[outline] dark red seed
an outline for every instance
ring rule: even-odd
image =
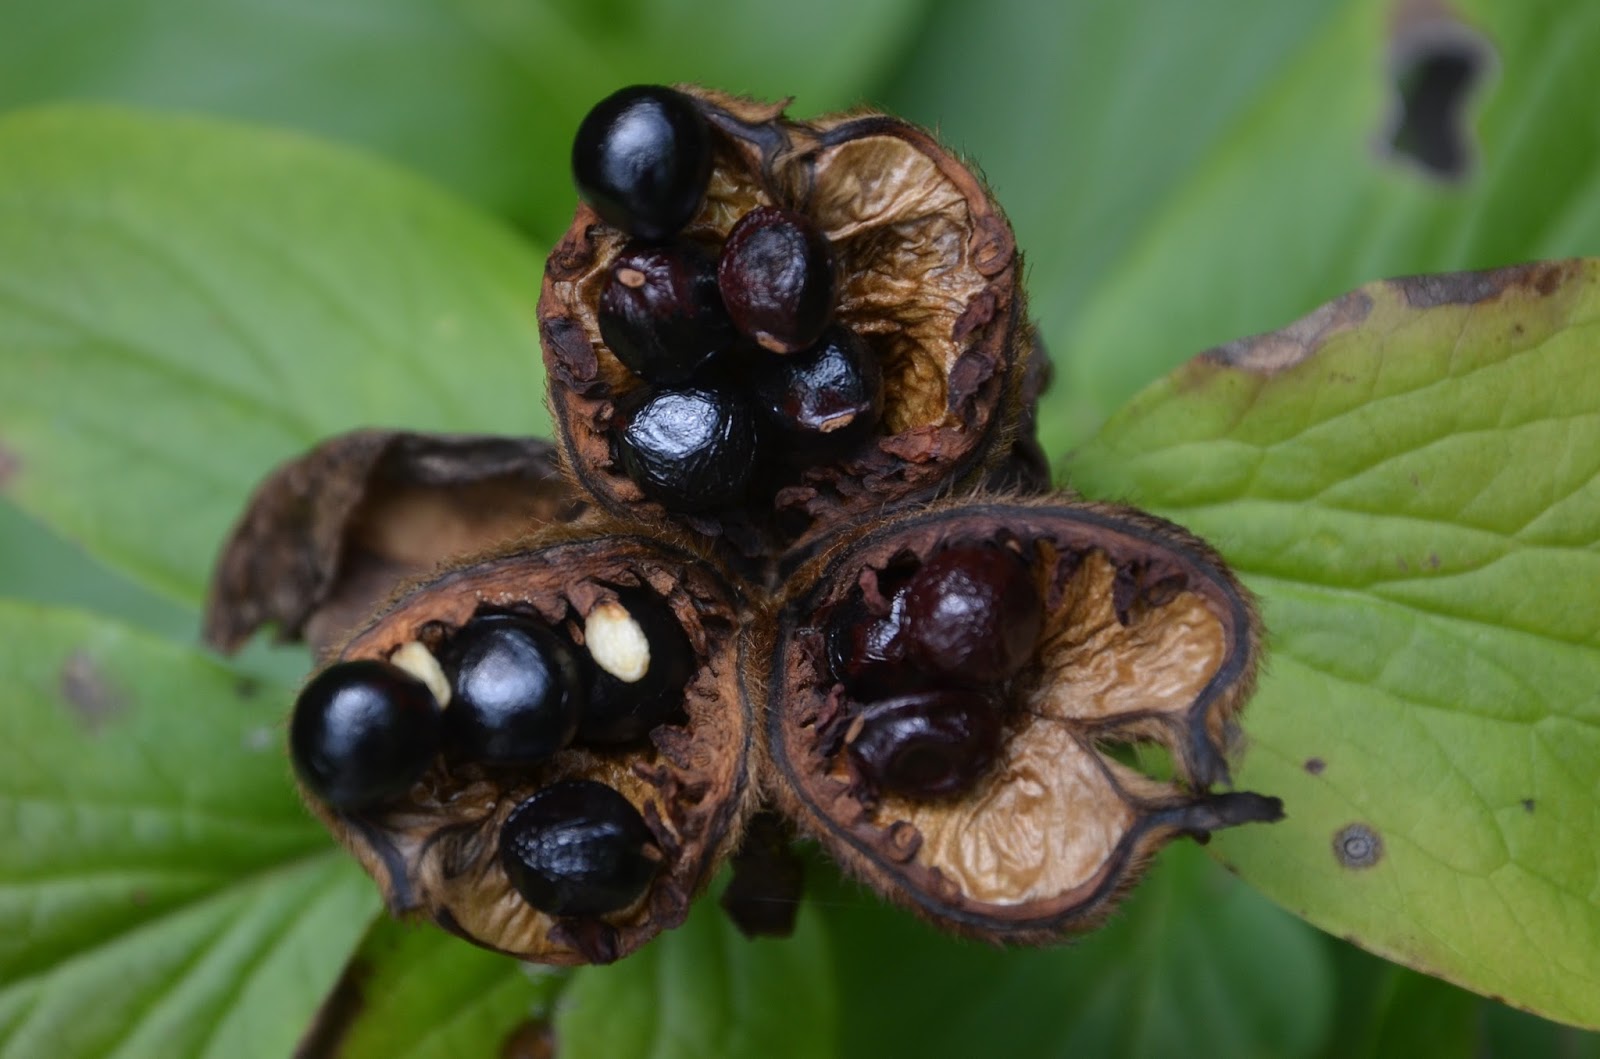
[[[661,246],[630,244],[611,264],[599,299],[598,320],[601,336],[618,359],[633,373],[655,384],[686,382],[705,361],[734,342],[737,335],[724,309],[717,284],[715,259],[695,244]]]
[[[736,327],[766,349],[779,353],[795,353],[815,344],[832,317],[836,280],[836,262],[827,238],[802,214],[766,205],[752,210],[739,220],[730,231],[718,265],[718,280],[724,304]]]
[[[836,606],[828,621],[826,639],[830,667],[834,675],[855,698],[869,699],[911,690],[918,686],[917,672],[907,664],[908,645],[904,634],[906,597],[903,589],[891,598],[889,614],[880,616],[872,613],[858,592]]]
[[[847,327],[837,324],[828,327],[818,344],[805,351],[782,357],[768,358],[755,369],[754,390],[758,409],[775,429],[776,450],[790,464],[811,465],[835,459],[852,450],[873,434],[883,410],[882,378],[877,356],[865,340]]]
[[[932,671],[963,684],[984,685],[997,684],[1015,675],[1033,657],[1042,629],[1044,607],[1029,565],[1012,550],[995,544],[950,545],[932,555],[912,579],[907,591],[906,634],[913,660]]]
[[[863,708],[859,716],[860,730],[847,744],[847,751],[863,781],[873,790],[917,798],[937,798],[963,793],[990,770],[998,756],[1003,730],[1000,704],[992,695],[967,688],[919,692],[873,703]]]

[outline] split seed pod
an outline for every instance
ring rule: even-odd
[[[418,645],[435,655],[463,625],[485,613],[521,613],[580,641],[586,616],[630,590],[649,592],[663,601],[684,632],[695,658],[684,696],[684,719],[656,727],[645,742],[613,749],[570,745],[537,765],[501,768],[440,756],[404,798],[358,814],[335,812],[312,796],[306,802],[379,883],[392,914],[427,918],[477,944],[532,961],[560,964],[611,962],[685,919],[692,898],[702,889],[742,831],[755,792],[746,767],[752,756],[751,707],[745,693],[739,598],[718,567],[689,550],[624,527],[554,528],[511,551],[470,561],[411,586],[356,631],[335,660],[392,659]],[[602,915],[551,915],[534,908],[515,888],[502,862],[502,827],[518,806],[540,791],[573,780],[598,782],[621,794],[641,816],[660,855],[659,869],[641,897],[628,907]]]
[[[1253,689],[1259,646],[1258,622],[1250,598],[1211,549],[1176,526],[1136,510],[1055,496],[1024,501],[956,502],[859,526],[796,574],[778,616],[767,719],[770,782],[781,806],[838,861],[884,894],[951,930],[991,940],[1041,942],[1094,927],[1139,875],[1151,854],[1173,837],[1281,816],[1280,802],[1249,793],[1204,793],[1210,785],[1225,781],[1233,718]],[[990,545],[1012,550],[1029,565],[1045,612],[1036,655],[1002,690],[1004,731],[997,762],[955,797],[917,798],[877,792],[844,750],[860,732],[862,711],[831,672],[825,630],[835,609],[893,582],[947,545]],[[1146,741],[1168,749],[1184,785],[1152,779],[1107,753],[1107,745]]]
[[[400,581],[428,572],[442,562],[521,537],[542,525],[573,519],[586,506],[560,474],[555,448],[542,439],[465,435],[435,435],[371,429],[339,435],[280,465],[258,486],[223,547],[210,584],[202,635],[209,644],[231,654],[264,624],[275,624],[281,641],[307,641],[319,656],[373,609]]]
[[[971,483],[1009,458],[1021,410],[1031,331],[1025,320],[1018,256],[1010,227],[977,176],[921,129],[887,115],[859,113],[799,122],[783,118],[783,106],[753,102],[685,87],[714,130],[714,167],[706,200],[681,237],[700,243],[720,243],[739,219],[758,206],[777,206],[804,214],[830,242],[839,267],[834,317],[868,340],[882,361],[884,412],[876,435],[841,459],[806,469],[773,495],[742,509],[680,516],[699,533],[723,536],[747,556],[764,557],[815,539],[845,518]],[[612,514],[650,522],[672,514],[646,497],[614,461],[610,434],[616,409],[644,383],[625,368],[602,340],[596,312],[605,278],[628,238],[584,205],[548,260],[538,309],[551,403],[563,453],[581,487]]]

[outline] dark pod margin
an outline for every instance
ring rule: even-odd
[[[724,536],[748,557],[767,558],[821,536],[844,518],[971,483],[1009,458],[1020,416],[1032,331],[1025,321],[1019,259],[1011,228],[977,176],[921,129],[890,116],[858,112],[801,123],[784,118],[782,104],[763,104],[684,86],[713,129],[714,161],[709,194],[682,237],[717,244],[745,212],[772,204],[806,214],[831,242],[840,267],[834,317],[873,344],[884,366],[884,413],[879,433],[842,458],[804,471],[757,509],[681,517],[699,533]],[[612,461],[608,429],[616,405],[642,384],[614,356],[601,337],[595,311],[610,263],[623,249],[627,237],[581,204],[573,223],[549,257],[538,309],[551,404],[563,452],[581,486],[614,515],[655,522],[670,514],[642,493]]]
[[[1247,793],[1205,793],[1209,785],[1227,781],[1226,756],[1235,718],[1253,689],[1259,653],[1259,624],[1251,599],[1213,550],[1177,526],[1133,509],[1051,496],[1033,499],[953,501],[848,530],[793,577],[778,616],[767,721],[770,788],[785,811],[845,866],[885,895],[953,931],[993,940],[1038,943],[1090,929],[1101,922],[1157,849],[1176,836],[1282,816],[1278,800]],[[924,800],[874,794],[839,748],[848,741],[852,707],[829,671],[824,633],[831,612],[860,585],[870,593],[878,571],[918,562],[944,544],[984,542],[1014,549],[1029,562],[1043,600],[1044,628],[1035,659],[1004,687],[1007,721],[998,762],[976,785],[954,799]],[[1151,741],[1169,749],[1185,786],[1153,779],[1107,755],[1104,744]]]
[[[402,799],[360,814],[337,813],[310,796],[306,802],[377,881],[393,915],[427,919],[481,946],[526,960],[554,964],[606,963],[622,957],[686,918],[689,906],[741,834],[756,793],[747,763],[754,757],[751,709],[742,674],[746,665],[739,618],[743,604],[719,567],[688,547],[625,527],[599,524],[550,528],[508,552],[476,558],[410,586],[354,633],[336,659],[391,659],[406,644],[419,643],[431,653],[478,613],[517,611],[580,639],[585,615],[627,587],[659,595],[680,623],[696,658],[686,691],[684,723],[660,725],[643,744],[599,750],[573,745],[534,767],[497,768],[440,757]],[[616,790],[640,812],[664,857],[663,866],[639,902],[605,916],[551,916],[530,907],[507,879],[498,850],[502,825],[517,806],[538,790],[563,780],[596,780]]]

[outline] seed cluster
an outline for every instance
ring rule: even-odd
[[[999,750],[1009,698],[1007,684],[1033,659],[1043,623],[1043,601],[1033,572],[1019,552],[993,543],[947,544],[913,569],[899,568],[886,579],[869,574],[834,611],[827,625],[827,655],[833,678],[844,686],[850,706],[842,715],[844,747],[866,788],[914,797],[941,797],[964,793],[992,766]]]
[[[734,223],[720,248],[682,237],[682,230],[702,205],[711,176],[712,134],[705,118],[689,98],[667,87],[639,86],[622,90],[597,105],[581,126],[573,150],[573,168],[579,191],[599,216],[631,237],[607,268],[597,307],[598,330],[614,356],[642,382],[617,409],[611,423],[613,460],[643,493],[673,512],[732,511],[771,496],[790,480],[792,470],[845,457],[873,434],[883,410],[883,384],[878,355],[867,340],[834,318],[839,265],[830,242],[804,213],[771,205],[753,207]]]
[[[547,263],[538,316],[561,458],[535,441],[361,432],[331,441],[267,479],[225,551],[208,613],[208,637],[231,649],[267,620],[308,639],[328,663],[304,685],[290,721],[290,756],[310,806],[379,881],[391,909],[528,960],[609,963],[677,924],[723,863],[735,868],[722,902],[742,927],[777,934],[792,925],[802,870],[786,843],[799,830],[866,883],[948,929],[995,941],[1044,942],[1093,927],[1164,842],[1281,815],[1276,799],[1207,789],[1225,780],[1234,719],[1253,687],[1260,632],[1250,599],[1215,553],[1178,527],[1133,509],[1049,492],[1031,409],[1048,376],[1023,311],[1015,240],[979,180],[923,131],[881,114],[789,121],[780,108],[693,89],[635,86],[599,102],[578,130],[571,165],[584,206]],[[1104,744],[1152,741],[1170,752],[1175,779],[1156,779],[1122,763]]]
[[[524,774],[572,745],[594,749],[636,744],[659,725],[682,721],[684,692],[695,655],[664,601],[642,588],[622,588],[592,608],[577,635],[522,613],[489,611],[477,614],[456,630],[433,630],[433,646],[416,639],[397,647],[386,661],[359,659],[333,664],[305,686],[296,703],[291,723],[291,760],[306,787],[332,809],[348,813],[370,812],[402,797],[434,766],[516,770]],[[531,906],[554,915],[594,915],[626,908],[642,897],[663,857],[640,812],[616,790],[594,781],[569,781],[535,791],[506,820],[499,843],[508,878]]]

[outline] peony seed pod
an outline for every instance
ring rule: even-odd
[[[603,340],[597,309],[613,262],[627,245],[627,236],[584,205],[548,260],[538,310],[551,404],[564,455],[580,487],[613,515],[652,522],[671,516],[700,534],[721,538],[746,557],[766,560],[796,546],[805,548],[848,517],[971,484],[1010,461],[1024,403],[1032,335],[1025,318],[1018,255],[1010,227],[977,176],[923,130],[887,115],[856,113],[801,122],[785,119],[782,107],[684,87],[712,129],[713,167],[707,198],[681,234],[697,243],[719,245],[742,217],[761,207],[779,207],[807,219],[828,242],[838,266],[832,317],[872,346],[883,377],[882,419],[847,450],[771,481],[765,493],[741,507],[718,511],[675,510],[659,490],[642,489],[615,458],[612,437],[616,414],[646,382],[629,371]],[[772,356],[766,350],[750,349],[747,357]]]
[[[858,525],[793,576],[779,613],[772,655],[767,727],[771,788],[790,817],[842,864],[887,896],[953,931],[997,941],[1042,942],[1089,929],[1104,919],[1118,896],[1136,881],[1150,855],[1173,837],[1282,816],[1278,800],[1247,793],[1206,793],[1207,786],[1225,781],[1234,717],[1253,688],[1259,650],[1258,623],[1251,599],[1211,549],[1173,524],[1131,509],[1054,496],[1022,501],[955,501]],[[948,693],[888,693],[883,702],[860,701],[841,679],[838,636],[830,653],[829,626],[837,609],[866,606],[888,613],[887,586],[903,584],[935,556],[979,555],[996,548],[1013,552],[1035,584],[1011,597],[1029,599],[1042,610],[1035,623],[996,607],[997,621],[1031,625],[1038,644],[1019,673],[989,682],[1005,724],[992,765],[974,775],[937,756],[967,737],[950,728]],[[887,710],[910,728],[905,753],[918,753],[917,738],[931,738],[929,757],[905,767],[911,779],[884,790],[879,715]],[[1185,785],[1153,779],[1106,753],[1105,744],[1151,741],[1170,751]],[[979,765],[990,751],[981,733],[970,738]],[[930,710],[923,737],[913,710],[925,699]],[[915,623],[920,607],[908,606],[904,621]],[[907,666],[907,690],[921,678]]]
[[[678,715],[627,746],[587,744],[580,738],[542,760],[509,765],[441,753],[405,795],[358,812],[337,811],[308,791],[306,802],[377,881],[394,915],[429,919],[474,943],[532,961],[557,964],[609,963],[684,920],[691,902],[735,844],[753,804],[751,709],[745,690],[740,597],[717,566],[689,550],[625,527],[555,527],[507,552],[471,560],[410,586],[357,630],[336,654],[336,663],[397,659],[416,669],[418,650],[446,658],[459,631],[485,614],[518,614],[570,639],[581,653],[588,615],[640,594],[659,600],[681,634],[660,648],[692,652]],[[538,797],[559,785],[562,791],[607,789],[584,798],[570,821],[550,815],[573,798]],[[526,812],[508,824],[517,809],[532,802],[543,807],[535,829]]]

